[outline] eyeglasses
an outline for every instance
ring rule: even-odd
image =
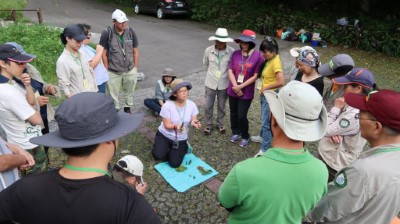
[[[176,92],[178,93],[185,93],[186,94],[190,91],[186,89],[184,90],[180,90]]]
[[[356,113],[358,114],[355,114],[354,118],[360,120],[364,120],[377,121],[377,120],[366,118],[361,117],[360,114],[361,113]]]

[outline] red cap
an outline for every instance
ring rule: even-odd
[[[384,125],[396,131],[400,131],[400,93],[393,90],[380,90],[370,92],[367,96],[365,95],[351,93],[347,93],[344,95],[346,103],[352,107],[371,113],[376,119]]]

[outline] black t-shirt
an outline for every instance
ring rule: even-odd
[[[24,177],[0,193],[0,222],[11,220],[21,224],[64,224],[123,224],[136,223],[140,224],[149,223],[161,223],[161,222],[154,210],[142,195],[124,185],[113,180],[107,176],[103,176],[89,179],[79,180],[74,180],[66,179],[59,175],[59,170],[54,170],[46,173]]]
[[[308,82],[304,82],[311,85],[315,88],[317,89],[317,90],[320,94],[322,97],[324,88],[323,76],[321,76],[317,78]],[[295,80],[302,82],[302,79],[303,73],[301,73],[300,70],[297,74],[297,77],[296,75]]]

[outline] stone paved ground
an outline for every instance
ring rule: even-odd
[[[113,162],[128,153],[136,155],[142,160],[145,166],[145,171],[144,178],[149,187],[145,196],[155,209],[164,223],[226,223],[228,214],[217,202],[215,193],[218,182],[223,180],[231,168],[238,162],[251,157],[258,151],[259,147],[258,143],[251,143],[249,147],[244,149],[235,144],[229,142],[230,133],[229,128],[229,111],[225,117],[226,126],[228,131],[225,135],[219,134],[215,129],[210,136],[204,136],[202,130],[190,130],[189,140],[194,149],[194,153],[218,171],[219,173],[211,184],[203,183],[190,189],[183,193],[179,193],[172,188],[159,174],[153,167],[159,162],[154,160],[151,155],[151,148],[154,135],[161,120],[148,111],[143,104],[143,99],[154,96],[154,88],[148,88],[140,89],[140,80],[136,92],[135,90],[133,111],[145,113],[145,118],[142,125],[137,132],[122,139],[117,153]],[[204,124],[203,113],[204,115],[204,80],[205,70],[200,70],[185,78],[193,84],[193,88],[190,92],[189,98],[196,102],[199,107],[200,112],[199,117]],[[259,100],[256,96],[249,111],[250,133],[254,135],[258,134],[260,126],[259,123]],[[65,156],[60,149],[50,150],[51,166],[58,167],[64,162]],[[286,49],[280,54],[284,63],[284,68],[286,75],[293,63],[293,60],[288,53],[289,46],[282,42]],[[53,121],[50,126],[52,130],[58,129],[56,125]],[[3,137],[5,133],[0,133]]]

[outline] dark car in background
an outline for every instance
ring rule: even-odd
[[[134,10],[136,14],[142,13],[143,12],[152,13],[156,13],[158,19],[159,18],[160,19],[165,18],[166,15],[187,15],[189,10],[188,7],[187,2],[184,0],[134,0]]]

